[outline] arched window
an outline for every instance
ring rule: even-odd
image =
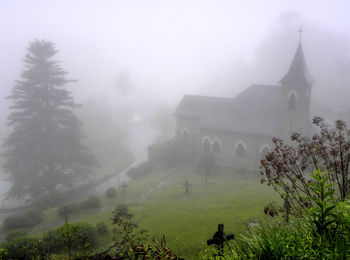
[[[270,152],[271,148],[267,145],[263,145],[260,149],[259,153],[260,155],[260,160],[261,160],[265,159],[266,155]]]
[[[218,139],[215,139],[214,143],[213,144],[213,152],[216,153],[220,153],[221,147],[220,143]]]
[[[296,108],[296,102],[297,96],[296,98],[296,94],[293,90],[293,92],[290,92],[288,96],[288,107],[289,111],[294,111]]]
[[[237,157],[241,157],[241,158],[245,156],[245,152],[246,148],[245,144],[241,141],[240,141],[236,143],[235,147],[236,155]]]
[[[211,150],[211,144],[208,138],[204,138],[202,143],[203,149],[203,150],[205,153],[209,153]]]

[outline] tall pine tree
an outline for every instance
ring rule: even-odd
[[[81,124],[72,111],[79,106],[74,101],[69,91],[64,88],[67,83],[75,82],[72,80],[68,80],[64,77],[67,74],[53,58],[57,52],[51,42],[35,40],[30,45],[24,60],[25,68],[22,73],[22,79],[17,81],[8,98],[12,101],[11,112],[8,118],[8,125],[12,128],[12,132],[5,140],[4,144],[6,161],[4,167],[6,173],[10,175],[12,186],[8,193],[9,197],[21,198],[26,195],[36,198],[55,193],[59,185],[72,186],[73,181],[92,173],[92,169],[96,164],[95,158],[82,143]]]

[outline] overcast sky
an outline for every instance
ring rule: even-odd
[[[319,69],[325,61],[332,60],[333,53],[337,53],[340,59],[350,57],[349,45],[350,31],[350,1],[318,0],[311,1],[216,0],[144,0],[140,1],[126,0],[93,0],[0,0],[0,100],[8,95],[14,81],[18,79],[23,66],[22,61],[29,43],[33,38],[51,40],[59,51],[57,58],[62,61],[62,67],[69,72],[69,77],[80,80],[73,89],[79,102],[91,97],[104,97],[111,103],[123,99],[115,87],[119,72],[127,73],[134,85],[131,95],[137,96],[136,102],[143,100],[149,103],[169,102],[175,105],[184,94],[227,95],[234,96],[252,83],[277,83],[287,70],[298,43],[298,28],[304,26],[303,44],[310,71],[320,85],[327,80],[322,78],[325,68]],[[315,75],[321,75],[321,82]],[[318,95],[324,95],[325,90]]]

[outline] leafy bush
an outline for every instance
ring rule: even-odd
[[[111,187],[107,189],[105,194],[107,198],[115,198],[117,193],[117,192],[116,188],[112,187]]]
[[[72,244],[77,247],[81,247],[85,246],[86,243],[88,243],[92,246],[94,246],[96,243],[96,234],[94,228],[90,224],[86,223],[75,223],[77,224],[73,224],[77,227],[77,231],[78,230],[74,237],[74,238],[76,242]]]
[[[71,248],[77,251],[81,248],[84,248],[86,245],[93,246],[96,244],[96,234],[94,228],[90,225],[86,223],[81,223],[71,224],[67,223],[63,225],[63,226],[46,231],[43,235],[42,239],[43,241],[42,246],[45,252],[48,254],[58,253],[65,249],[67,245],[67,240],[69,236],[71,240]]]
[[[66,223],[61,227],[52,229],[47,231],[43,234],[42,239],[36,237],[26,236],[21,231],[14,231],[8,234],[10,236],[1,246],[7,254],[6,259],[42,259],[41,257],[60,252],[66,248],[68,237],[70,240],[70,244],[71,248],[78,252],[86,251],[87,248],[92,248],[96,243],[96,234],[93,226],[86,223],[82,223],[70,224]]]
[[[276,190],[284,200],[289,200],[290,204],[290,213],[301,217],[307,212],[313,202],[308,199],[312,191],[311,187],[307,184],[315,181],[309,175],[310,171],[315,171],[320,168],[327,170],[326,174],[329,178],[328,183],[332,183],[334,192],[330,197],[336,201],[342,201],[350,196],[350,130],[343,121],[337,120],[334,127],[329,126],[321,117],[315,117],[312,122],[318,129],[311,139],[299,133],[293,133],[290,142],[275,138],[273,139],[274,147],[261,161],[260,172],[262,176],[261,182],[265,182]]]
[[[116,207],[115,210],[115,214],[119,214],[119,215],[123,214],[127,214],[128,212],[128,207],[127,205],[123,203],[119,203]]]
[[[8,251],[8,250],[4,248],[0,248],[0,259],[7,259]]]
[[[340,201],[333,199],[334,190],[333,183],[325,172],[318,170],[311,174],[311,179],[306,184],[310,191],[308,196],[303,200],[310,205],[307,211],[301,216],[297,216],[293,222],[289,225],[262,225],[250,230],[249,234],[234,242],[237,257],[242,258],[275,259],[347,259],[350,255],[350,200]]]
[[[5,242],[2,246],[7,250],[7,254],[5,259],[39,259],[42,255],[42,246],[41,241],[36,237],[22,236],[20,237],[14,238],[9,241]]]
[[[108,232],[108,230],[107,225],[103,222],[101,221],[97,223],[95,227],[95,229],[98,234],[103,234]]]
[[[9,241],[15,238],[23,236],[26,236],[27,232],[27,231],[20,229],[16,229],[18,230],[11,231],[7,233],[5,237],[5,241]]]
[[[63,241],[60,228],[53,228],[55,229],[51,229],[45,232],[42,237],[43,243],[43,247],[45,251],[47,254],[51,254],[56,253],[62,250],[65,246],[65,245]]]
[[[4,219],[2,226],[3,230],[6,231],[12,230],[18,228],[23,228],[23,217],[21,216],[9,216]]]
[[[98,197],[94,196],[90,196],[88,199],[84,200],[79,203],[80,209],[94,209],[99,208],[101,204],[100,203],[100,199]]]
[[[10,216],[4,219],[3,224],[3,230],[5,231],[9,231],[15,229],[24,228],[28,228],[33,227],[41,223],[43,216],[42,211],[37,209],[32,209],[28,211],[22,216]]]
[[[39,224],[40,224],[43,219],[43,214],[41,210],[37,209],[31,209],[27,211],[23,217],[24,217],[25,227],[33,227]]]
[[[123,256],[127,259],[131,259],[135,257],[135,253],[140,245],[142,245],[147,239],[147,231],[144,229],[140,229],[136,223],[132,219],[133,215],[128,213],[127,206],[124,204],[119,204],[116,209],[113,213],[112,218],[113,224],[117,226],[113,231],[113,236],[114,246],[116,251],[118,255]]]

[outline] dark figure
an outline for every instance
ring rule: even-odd
[[[187,178],[185,181],[186,182],[182,184],[185,186],[185,190],[186,190],[185,194],[188,194],[189,189],[189,185],[190,187],[191,185],[188,180]]]
[[[207,241],[207,245],[210,245],[215,244],[218,250],[218,256],[223,256],[224,250],[224,242],[230,240],[234,239],[234,234],[225,235],[224,230],[224,224],[218,224],[218,231],[214,233],[213,238],[208,240]]]
[[[284,201],[284,206],[283,204],[284,209],[286,212],[286,223],[289,223],[289,218],[290,210],[291,206],[288,198],[287,197]]]
[[[124,181],[122,185],[119,186],[122,187],[122,191],[125,196],[126,192],[126,187],[128,187],[128,186]]]

